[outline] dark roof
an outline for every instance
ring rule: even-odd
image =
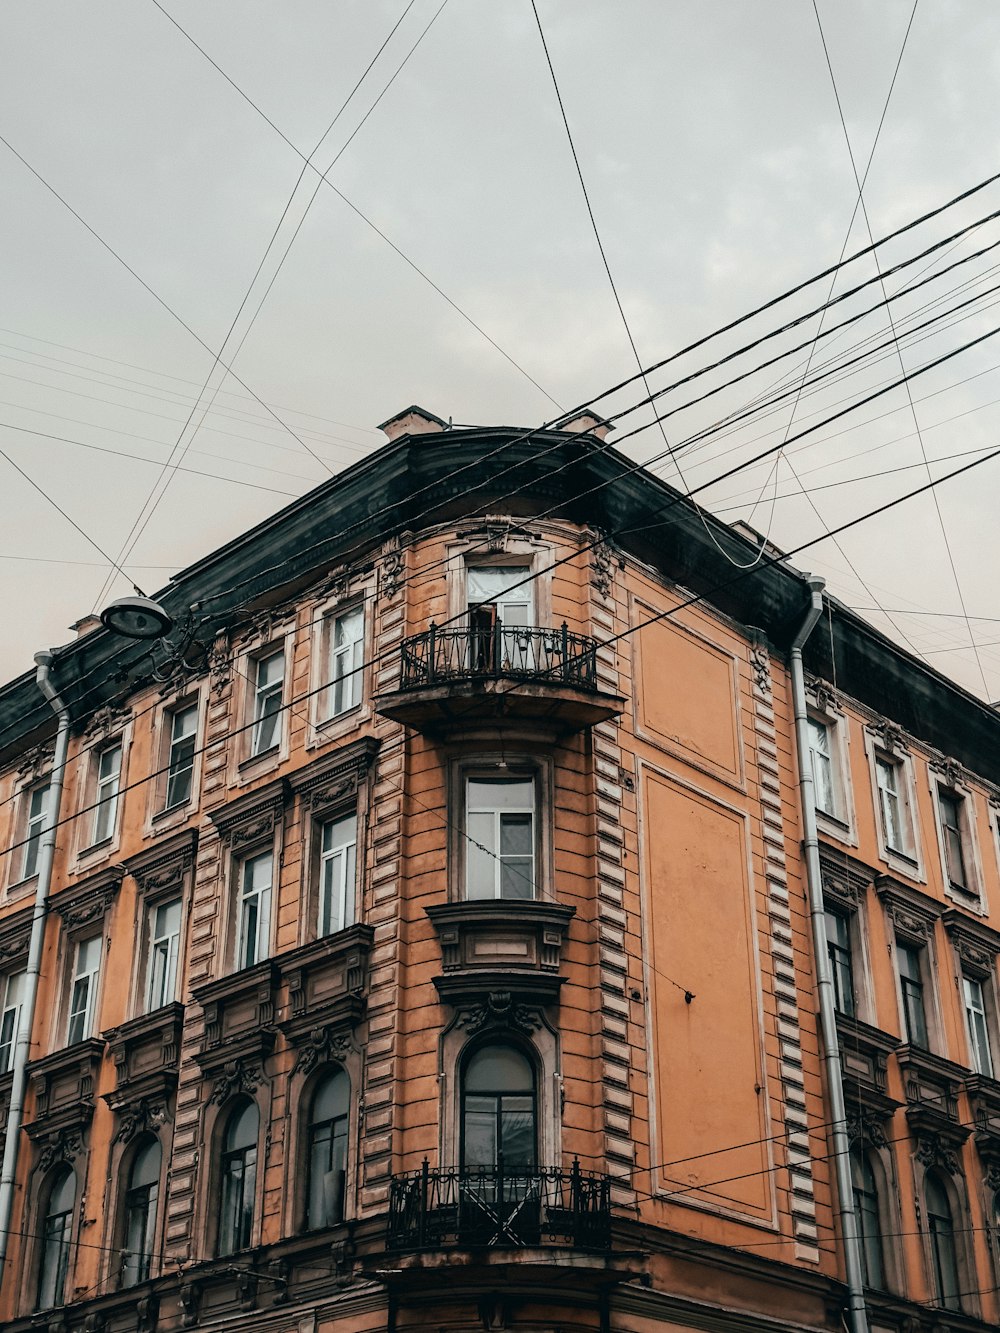
[[[806,611],[810,596],[802,572],[764,560],[751,571],[736,570],[721,551],[744,564],[757,552],[754,544],[595,436],[499,427],[475,427],[397,438],[176,575],[156,596],[178,621],[194,606],[208,639],[252,610],[295,594],[331,567],[346,561],[369,561],[392,534],[478,513],[504,512],[523,517],[547,513],[606,531],[620,547],[746,626],[761,629],[778,652],[786,650]],[[835,599],[828,599],[830,613],[805,646],[806,667],[1000,786],[1000,714],[899,647]],[[144,650],[101,629],[56,650],[53,678],[77,717],[126,694]],[[54,717],[28,673],[0,688],[0,762],[53,730]]]

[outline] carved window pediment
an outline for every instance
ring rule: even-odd
[[[864,899],[867,890],[875,883],[878,873],[850,857],[821,845],[819,850],[823,890],[825,895],[848,911],[854,911]]]
[[[276,1034],[275,1017],[277,996],[278,972],[275,960],[268,959],[254,966],[207,983],[193,991],[193,997],[204,1011],[204,1032],[200,1048],[194,1055],[207,1079],[220,1080],[226,1065],[241,1061],[245,1069],[257,1065],[273,1048]]]
[[[212,812],[211,819],[222,839],[236,855],[251,847],[272,840],[286,804],[289,784],[282,778],[250,793]]]
[[[30,937],[33,906],[29,906],[2,920],[0,927],[0,971],[5,973],[17,970],[26,963]]]
[[[837,1024],[846,1098],[852,1114],[863,1116],[866,1123],[885,1120],[901,1105],[886,1094],[888,1056],[900,1046],[900,1039],[851,1017],[837,1013]]]
[[[320,1051],[326,1050],[332,1059],[340,1059],[351,1047],[350,1033],[364,1017],[370,956],[375,930],[369,925],[354,925],[333,935],[319,938],[279,958],[280,978],[288,992],[287,1017],[279,1025],[289,1042],[301,1050],[296,1068],[317,1064]]]
[[[95,1104],[94,1093],[105,1048],[103,1039],[91,1038],[62,1049],[27,1065],[29,1085],[34,1097],[34,1110],[31,1122],[25,1124],[26,1131],[33,1142],[42,1146],[63,1136],[80,1138],[93,1115]]]
[[[379,742],[371,737],[366,737],[323,756],[288,778],[289,785],[316,813],[321,812],[356,798],[359,788],[367,777],[379,748]]]
[[[955,908],[944,911],[942,918],[946,930],[965,971],[982,979],[992,975],[996,959],[1000,952],[1000,933],[985,925],[980,921]]]
[[[981,1156],[1000,1172],[1000,1081],[976,1073],[966,1078],[965,1085],[975,1126],[975,1141]]]
[[[453,983],[465,980],[475,989],[482,990],[484,973],[494,978],[510,972],[509,984],[497,985],[497,989],[516,988],[533,973],[540,980],[558,973],[562,947],[575,907],[549,902],[500,899],[453,902],[429,907],[425,910],[436,931],[441,948],[444,977],[439,979],[454,990]],[[558,985],[551,993],[558,994]]]
[[[943,913],[943,905],[888,875],[879,875],[875,882],[876,892],[884,905],[897,935],[920,946],[933,935],[935,924]]]
[[[125,872],[125,866],[116,865],[70,888],[53,895],[50,901],[52,910],[60,916],[67,931],[76,931],[93,923],[98,923],[102,921],[119,891]]]
[[[176,887],[179,891],[193,866],[197,844],[197,834],[195,830],[186,830],[180,834],[157,843],[140,855],[130,858],[126,863],[126,868],[144,894],[164,893]]]

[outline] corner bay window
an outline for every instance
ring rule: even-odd
[[[49,1185],[46,1206],[41,1226],[41,1249],[39,1266],[36,1309],[42,1310],[62,1305],[65,1300],[65,1288],[69,1263],[73,1208],[75,1203],[76,1183],[72,1169],[66,1165],[58,1168]]]
[[[963,974],[962,979],[963,995],[972,1066],[978,1073],[993,1078],[993,1063],[990,1044],[985,995],[983,984],[979,979]]]
[[[833,982],[836,1008],[838,1012],[850,1017],[855,1013],[853,967],[850,932],[850,919],[842,913],[828,908],[825,913],[827,948]]]
[[[319,934],[325,935],[338,931],[353,923],[356,874],[357,818],[355,813],[325,822],[322,826],[320,838],[320,899]]]
[[[259,1113],[255,1103],[245,1101],[236,1105],[229,1115],[223,1137],[220,1170],[220,1205],[218,1251],[220,1255],[232,1254],[249,1247],[252,1238],[256,1184],[257,1148]]]
[[[924,1048],[928,1048],[928,1037],[924,996],[924,985],[921,964],[921,949],[897,940],[896,948],[903,1009],[905,1038],[909,1043]]]
[[[471,899],[533,899],[536,895],[535,847],[535,783],[530,776],[508,777],[471,777],[467,779],[466,798],[466,896]]]
[[[42,832],[45,824],[48,804],[49,783],[33,788],[28,799],[28,806],[24,837],[25,837],[21,878],[28,879],[37,874]]]
[[[531,1171],[536,1165],[536,1096],[534,1071],[527,1057],[511,1046],[490,1045],[479,1048],[465,1063],[462,1084],[462,1165],[466,1168],[494,1168],[501,1164],[506,1172]]]
[[[129,1287],[149,1279],[154,1241],[161,1160],[161,1148],[157,1139],[149,1139],[140,1147],[133,1160],[129,1175],[125,1202],[124,1250],[121,1283],[122,1287]]]
[[[240,868],[240,888],[237,919],[237,937],[236,970],[252,966],[268,956],[270,951],[270,916],[273,866],[273,854],[269,851],[243,862]]]
[[[97,758],[94,821],[92,833],[92,843],[96,845],[110,838],[114,832],[117,810],[123,747],[119,744],[103,750]]]
[[[79,941],[76,946],[71,986],[67,1038],[67,1044],[72,1045],[92,1035],[94,1025],[98,983],[103,941],[101,935]]]
[[[150,1012],[172,1002],[176,996],[176,981],[181,919],[181,899],[174,899],[167,902],[151,905],[147,912],[147,966],[146,1010]]]
[[[253,725],[251,735],[251,756],[262,755],[277,745],[280,737],[281,706],[284,681],[284,650],[280,649],[256,660],[254,674]]]
[[[364,607],[359,606],[327,619],[325,631],[327,640],[326,703],[326,717],[332,718],[348,711],[360,703],[362,695],[362,675],[364,638]]]
[[[349,1101],[350,1091],[348,1077],[342,1069],[324,1076],[316,1089],[312,1099],[309,1123],[309,1183],[307,1207],[307,1226],[311,1229],[334,1225],[343,1220],[344,1210]]]
[[[170,737],[167,761],[167,775],[165,809],[185,804],[191,799],[198,709],[195,703],[169,714]]]

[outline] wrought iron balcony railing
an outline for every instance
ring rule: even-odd
[[[480,1169],[431,1170],[425,1160],[422,1169],[410,1175],[394,1177],[391,1183],[388,1247],[396,1251],[478,1247],[510,1249],[560,1243],[587,1250],[608,1251],[611,1238],[610,1177],[581,1170],[577,1161],[569,1172],[554,1168],[508,1171],[501,1165]]]
[[[590,637],[569,632],[565,623],[558,629],[504,626],[498,623],[486,628],[476,626],[442,629],[432,623],[428,631],[405,640],[402,646],[401,689],[412,689],[461,680],[514,678],[593,691],[597,689],[596,642]]]

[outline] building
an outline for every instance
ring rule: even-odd
[[[0,1099],[8,1134],[0,1210],[10,1204],[0,1315],[6,1328],[118,1333],[243,1324],[285,1330],[824,1330],[867,1318],[877,1330],[986,1329],[999,1317],[1000,1037],[997,1033],[999,716],[898,648],[788,565],[766,561],[743,576],[726,560],[754,554],[753,536],[721,525],[610,448],[595,417],[549,432],[461,428],[414,407],[385,423],[387,446],[177,576],[159,598],[177,625],[165,643],[129,641],[89,621],[38,672],[1,689]],[[796,726],[797,644],[803,638],[808,696]],[[41,955],[36,1004],[26,968],[34,918]],[[19,1027],[28,1057],[23,1115],[19,1115]],[[53,835],[44,833],[60,772],[64,781]]]

